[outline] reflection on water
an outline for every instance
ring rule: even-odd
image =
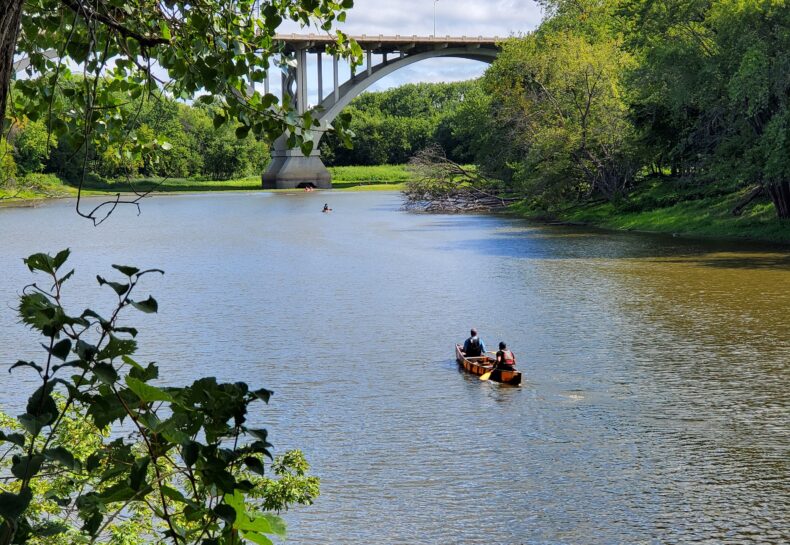
[[[112,301],[93,294],[94,274],[107,273],[112,262],[164,268],[168,274],[143,286],[160,300],[159,316],[129,316],[140,331],[142,358],[158,360],[168,381],[182,383],[207,374],[275,389],[271,404],[257,418],[271,429],[276,449],[303,448],[323,483],[317,504],[288,512],[292,543],[535,543],[780,543],[790,541],[790,316],[790,251],[780,248],[530,225],[497,217],[409,214],[401,212],[396,194],[258,194],[156,198],[144,204],[141,218],[125,210],[97,230],[78,220],[64,202],[27,210],[0,210],[0,228],[6,234],[0,288],[0,355],[5,363],[35,354],[35,340],[17,323],[12,309],[17,293],[31,278],[19,259],[33,252],[72,246],[77,272],[69,299],[78,307]],[[520,388],[505,388],[457,371],[451,349],[475,325],[490,346],[503,339],[514,349],[527,382]],[[13,411],[31,385],[21,372],[1,378],[2,404]],[[328,200],[334,214],[319,213]]]

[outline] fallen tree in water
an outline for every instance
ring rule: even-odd
[[[407,168],[413,175],[413,179],[407,182],[402,192],[405,200],[404,208],[436,212],[490,211],[503,208],[517,199],[505,195],[503,184],[487,178],[475,170],[458,164],[448,159],[442,147],[434,144],[420,151],[410,159]]]

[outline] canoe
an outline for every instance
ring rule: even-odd
[[[478,376],[482,375],[492,370],[496,359],[490,356],[472,357],[467,358],[462,352],[462,346],[457,343],[455,351],[457,363],[467,371]],[[490,380],[511,385],[519,385],[521,382],[521,372],[516,370],[512,371],[497,369],[491,373]]]

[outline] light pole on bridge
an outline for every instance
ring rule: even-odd
[[[439,0],[434,0],[433,5],[434,3],[433,24],[433,37],[436,37],[436,5],[438,1]]]

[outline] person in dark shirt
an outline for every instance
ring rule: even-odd
[[[496,354],[496,368],[506,370],[515,370],[515,366],[516,362],[514,354],[508,349],[506,343],[500,341],[499,346],[499,350]]]
[[[472,328],[470,332],[470,336],[464,343],[462,351],[466,357],[481,357],[486,351],[484,342],[478,336],[476,329]]]

